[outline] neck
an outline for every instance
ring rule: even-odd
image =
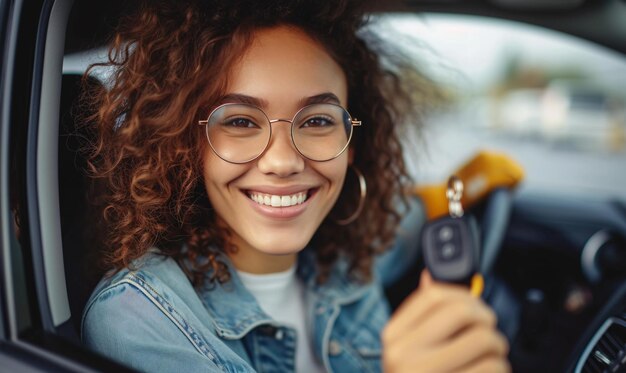
[[[229,253],[228,256],[237,270],[249,273],[260,274],[283,272],[292,267],[296,261],[296,254],[273,255],[258,253],[244,252],[240,246],[237,251],[233,253]]]
[[[231,261],[237,270],[253,274],[266,274],[286,271],[296,263],[297,257],[297,253],[283,254],[269,254],[263,253],[246,246],[248,245],[237,244],[237,250],[234,252],[229,252],[228,255]]]

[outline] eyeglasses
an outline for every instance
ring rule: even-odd
[[[255,106],[244,104],[227,103],[219,106],[212,111],[207,120],[200,120],[198,124],[206,126],[206,136],[211,147],[217,156],[230,163],[242,164],[252,161],[264,153],[271,139],[272,123],[286,122],[291,124],[291,140],[296,150],[304,157],[310,160],[321,162],[332,160],[344,152],[351,139],[353,132],[353,126],[361,126],[361,121],[353,119],[343,107],[333,104],[316,104],[305,106],[296,113],[292,120],[284,119],[274,119],[270,120],[262,110]]]

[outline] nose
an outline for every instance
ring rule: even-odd
[[[291,123],[285,120],[281,120],[272,123],[272,133],[270,141],[265,151],[260,157],[257,164],[260,171],[266,174],[273,174],[281,177],[285,177],[302,172],[304,168],[305,163],[303,158],[295,148],[291,139]]]

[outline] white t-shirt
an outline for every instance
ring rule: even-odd
[[[268,274],[254,274],[238,271],[238,275],[244,285],[256,299],[262,310],[275,320],[287,326],[293,327],[296,331],[297,338],[296,345],[296,371],[300,373],[311,372],[324,372],[323,365],[315,359],[311,343],[311,333],[306,324],[306,310],[303,285],[296,275],[296,265],[286,271]]]

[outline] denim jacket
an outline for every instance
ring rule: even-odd
[[[296,335],[294,329],[278,323],[265,314],[231,268],[231,279],[223,284],[206,285],[194,288],[178,264],[172,259],[151,251],[136,262],[133,270],[125,269],[101,281],[93,293],[85,308],[82,323],[82,339],[88,347],[140,371],[161,372],[183,371],[188,372],[293,372],[295,368]],[[317,358],[328,372],[381,372],[381,350],[380,333],[389,316],[389,309],[383,293],[383,285],[401,274],[417,255],[419,227],[423,221],[422,210],[414,206],[403,225],[397,244],[377,261],[372,282],[364,283],[352,281],[346,275],[346,266],[341,262],[335,267],[328,281],[321,285],[316,283],[312,252],[305,250],[298,258],[298,274],[306,287],[307,322],[312,331],[312,345]]]

